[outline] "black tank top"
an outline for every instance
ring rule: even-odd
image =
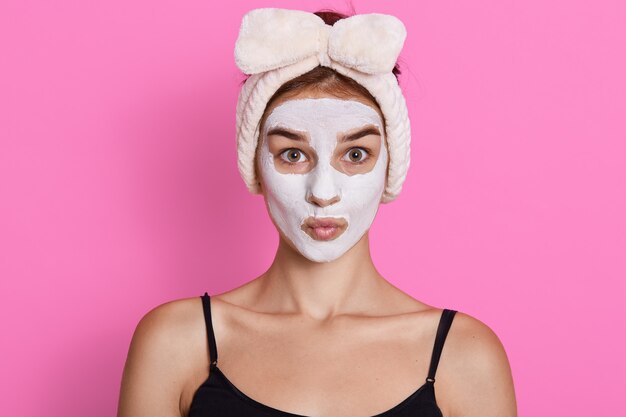
[[[217,366],[217,352],[211,317],[210,296],[205,291],[202,300],[208,340],[210,363],[210,370],[208,378],[200,385],[193,396],[188,417],[309,417],[280,410],[256,401],[238,389],[221,371]],[[439,322],[434,344],[428,375],[424,384],[402,401],[390,409],[371,417],[443,417],[436,402],[434,390],[435,374],[445,340],[456,311],[444,309]]]

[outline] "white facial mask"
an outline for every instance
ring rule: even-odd
[[[263,187],[265,191],[270,214],[276,224],[302,255],[314,262],[330,262],[340,257],[357,243],[370,227],[377,212],[385,185],[388,156],[384,140],[384,131],[382,121],[378,113],[371,107],[356,101],[331,98],[306,98],[286,101],[274,109],[267,118],[261,133],[260,166]],[[380,150],[375,165],[369,172],[349,175],[338,170],[330,164],[338,144],[338,134],[357,129],[367,124],[376,125],[381,135]],[[302,149],[301,160],[307,158],[314,167],[305,173],[280,173],[276,168],[275,156],[270,152],[267,139],[268,130],[278,126],[300,132],[308,133],[315,155],[311,155],[294,141],[292,147]],[[316,240],[302,229],[303,222],[309,217],[322,218],[344,218],[348,225],[341,234],[332,240]],[[323,208],[307,200],[311,195],[323,200],[339,200]],[[359,145],[345,146],[346,152]]]

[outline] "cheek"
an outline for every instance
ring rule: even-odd
[[[347,179],[344,188],[343,186],[345,203],[350,205],[352,210],[367,212],[371,207],[377,207],[379,203],[386,184],[386,160],[383,159],[369,172],[365,174],[359,174],[351,176]]]
[[[299,204],[304,200],[306,189],[306,182],[307,174],[294,174],[278,172],[275,168],[272,155],[266,152],[262,152],[258,167],[261,175],[260,180],[267,198],[272,205],[278,204],[282,206],[287,207]]]
[[[381,181],[380,175],[365,176],[357,178],[351,177],[344,183],[343,190],[343,197],[344,203],[352,209],[358,211],[377,204],[384,188],[384,176]]]

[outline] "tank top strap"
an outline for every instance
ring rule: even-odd
[[[217,348],[213,328],[211,312],[210,297],[206,291],[202,297],[202,301],[207,334],[209,350],[210,360],[210,366],[212,367],[217,365]]]
[[[426,382],[435,383],[435,375],[438,365],[444,344],[446,338],[455,314],[458,311],[447,309],[443,309],[438,326],[432,354],[428,375]]]

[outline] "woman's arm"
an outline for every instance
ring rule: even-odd
[[[457,313],[451,328],[441,359],[442,366],[447,368],[445,374],[446,401],[449,405],[450,417],[517,417],[517,407],[511,371],[508,359],[502,344],[496,334],[485,324],[467,314]]]
[[[176,314],[172,311],[175,307],[171,303],[159,306],[147,313],[139,322],[134,332],[123,372],[118,408],[117,417],[181,417],[181,411],[179,406],[183,380],[179,364],[185,363],[183,350],[180,345],[181,337],[179,327],[176,322]]]

